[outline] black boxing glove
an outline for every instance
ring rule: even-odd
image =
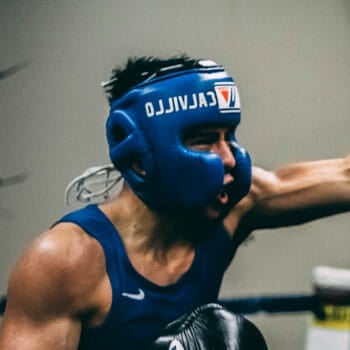
[[[212,303],[201,306],[196,309],[192,312],[183,316],[167,325],[161,334],[154,342],[150,350],[219,350],[268,350],[266,343],[262,334],[254,324],[242,316],[234,314],[229,311],[220,305]]]

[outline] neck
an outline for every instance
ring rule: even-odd
[[[142,202],[133,192],[129,187],[124,187],[118,197],[108,203],[101,205],[101,208],[113,223],[121,236],[124,243],[127,248],[141,252],[148,252],[152,251],[162,255],[167,253],[175,248],[182,247],[192,247],[210,233],[210,226],[207,221],[192,213],[183,213],[179,215],[164,213],[160,213],[151,209]]]

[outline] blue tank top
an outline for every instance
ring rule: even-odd
[[[217,301],[218,295],[224,272],[232,259],[238,244],[233,242],[220,224],[209,238],[196,247],[194,260],[188,271],[175,283],[168,286],[160,286],[153,283],[143,277],[134,269],[129,260],[122,241],[115,227],[98,207],[93,204],[68,214],[57,222],[74,222],[100,243],[104,251],[106,262],[106,267],[112,288],[112,303],[108,315],[102,324],[96,327],[87,327],[83,325],[79,350],[90,350],[94,349],[113,350],[121,349],[126,350],[145,349],[159,334],[165,325],[198,306],[207,303]]]

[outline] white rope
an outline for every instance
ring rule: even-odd
[[[82,203],[86,203],[99,198],[106,201],[110,196],[110,192],[122,179],[121,174],[116,170],[112,164],[105,165],[91,167],[87,169],[80,175],[73,179],[67,186],[65,192],[65,203],[70,206],[72,197],[76,200]]]

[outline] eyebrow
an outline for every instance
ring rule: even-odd
[[[223,130],[225,130],[225,134],[228,133],[234,132],[235,128],[234,126],[230,127],[208,127],[199,129],[195,129],[191,130],[184,134],[186,139],[196,137],[206,136],[210,134],[214,134],[219,133]]]
[[[231,126],[229,127],[206,127],[199,129],[193,129],[189,131],[184,135],[183,140],[184,144],[188,145],[192,145],[197,143],[198,142],[202,141],[202,139],[209,139],[213,142],[220,137],[220,133],[224,130],[225,136],[225,140],[229,139],[229,135],[235,131],[235,126]]]

